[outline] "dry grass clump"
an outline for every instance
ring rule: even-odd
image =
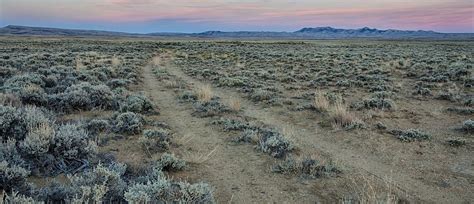
[[[152,61],[152,65],[156,66],[160,65],[161,60],[160,57],[153,57],[151,63]]]
[[[319,93],[321,94],[317,94],[314,98],[313,104],[314,108],[315,108],[319,111],[323,112],[328,110],[330,106],[330,102],[329,101],[325,95],[324,93]]]
[[[364,126],[364,122],[355,116],[355,114],[349,111],[347,105],[343,101],[343,100],[340,96],[328,94],[324,92],[318,92],[314,97],[312,105],[317,111],[327,113],[329,117],[329,121],[333,124],[333,127],[342,127],[346,129],[363,128]]]
[[[213,97],[213,93],[210,85],[202,85],[197,88],[196,93],[197,96],[199,101],[202,102],[207,102],[211,101],[212,97]]]
[[[346,105],[338,100],[329,110],[329,116],[334,125],[341,127],[347,127],[352,126],[352,125],[361,123],[362,121],[356,117],[353,113],[348,110]]]
[[[118,57],[114,56],[111,60],[111,62],[112,66],[117,67],[121,65],[121,61]]]
[[[232,111],[233,111],[237,112],[241,110],[241,103],[240,99],[236,98],[232,97],[234,98],[232,98],[228,101],[228,105]]]
[[[83,63],[80,57],[76,57],[75,60],[75,64],[76,64],[75,66],[76,70],[82,70],[86,68],[86,67]]]
[[[399,197],[397,188],[390,177],[383,178],[380,184],[375,177],[358,176],[351,179],[352,181],[351,187],[352,191],[351,195],[345,196],[340,202],[344,204],[361,203],[373,204],[372,203],[394,204],[397,203],[403,203],[404,200],[400,197]]]

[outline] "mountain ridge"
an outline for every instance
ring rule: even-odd
[[[271,38],[294,39],[339,39],[362,38],[393,39],[474,39],[474,33],[442,33],[433,31],[417,30],[401,30],[393,29],[381,30],[374,28],[365,27],[356,29],[333,28],[328,26],[324,27],[305,27],[293,32],[259,31],[208,31],[197,33],[158,32],[142,34],[138,33],[132,33],[111,31],[95,30],[73,29],[38,27],[11,25],[0,28],[0,35],[19,36],[81,36],[86,37],[90,36],[97,37],[186,37],[209,38]]]

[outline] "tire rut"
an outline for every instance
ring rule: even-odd
[[[309,155],[313,152],[322,152],[329,155],[335,160],[352,169],[356,175],[363,174],[376,177],[382,184],[389,180],[403,192],[416,200],[420,199],[426,202],[435,203],[440,203],[452,202],[456,203],[463,202],[462,197],[442,190],[438,187],[422,183],[422,181],[409,175],[405,170],[393,165],[389,165],[379,161],[376,155],[366,154],[353,149],[343,148],[338,145],[328,141],[317,135],[328,135],[330,132],[323,130],[313,121],[312,123],[306,118],[302,118],[301,115],[290,113],[286,110],[272,107],[265,108],[247,99],[240,93],[230,88],[223,88],[212,86],[214,93],[225,101],[237,98],[240,99],[242,109],[242,115],[253,118],[266,124],[295,133],[299,136],[293,138],[302,152]],[[171,74],[176,76],[191,84],[200,85],[205,84],[187,75],[180,69],[168,63],[166,68]]]
[[[153,74],[153,64],[151,63],[143,68],[143,77],[144,91],[160,109],[159,119],[169,124],[178,137],[182,135],[182,144],[177,151],[184,157],[193,158],[210,155],[206,161],[191,165],[189,171],[184,172],[183,178],[194,182],[201,181],[209,183],[215,188],[215,197],[218,203],[304,203],[324,202],[310,187],[292,178],[287,178],[270,172],[270,166],[274,161],[265,154],[256,152],[250,145],[234,145],[228,140],[229,136],[209,124],[209,119],[192,117],[193,108],[186,104],[180,104],[177,100],[177,95],[174,90],[166,88]],[[155,59],[155,64],[157,60],[164,64],[163,60]]]

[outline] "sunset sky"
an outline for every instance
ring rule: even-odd
[[[233,31],[237,30],[258,31],[293,31],[305,27],[331,26],[341,28],[352,28],[369,27],[383,29],[432,30],[442,32],[474,32],[474,0],[322,0],[206,0],[0,0],[0,27],[11,24],[18,25],[107,30],[143,33],[152,32],[198,32],[213,30]]]

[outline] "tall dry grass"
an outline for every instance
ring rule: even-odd
[[[114,56],[113,56],[111,60],[111,63],[113,67],[117,67],[121,65],[122,63],[120,59],[118,57]]]
[[[337,101],[334,105],[330,107],[329,112],[329,116],[332,121],[334,125],[341,127],[346,127],[357,122],[361,122],[361,120],[356,117],[354,113],[350,112],[347,107],[343,102],[339,101]]]
[[[213,93],[212,89],[210,85],[202,85],[198,87],[197,86],[196,93],[197,97],[200,102],[207,102],[211,101],[212,97],[213,97]]]
[[[239,98],[231,97],[233,98],[230,98],[228,102],[228,107],[229,105],[230,109],[236,112],[240,111],[241,109],[241,102]]]
[[[314,98],[313,103],[314,109],[315,107],[318,111],[323,112],[328,111],[329,107],[330,107],[330,103],[328,99],[327,98],[324,93],[320,92]]]

